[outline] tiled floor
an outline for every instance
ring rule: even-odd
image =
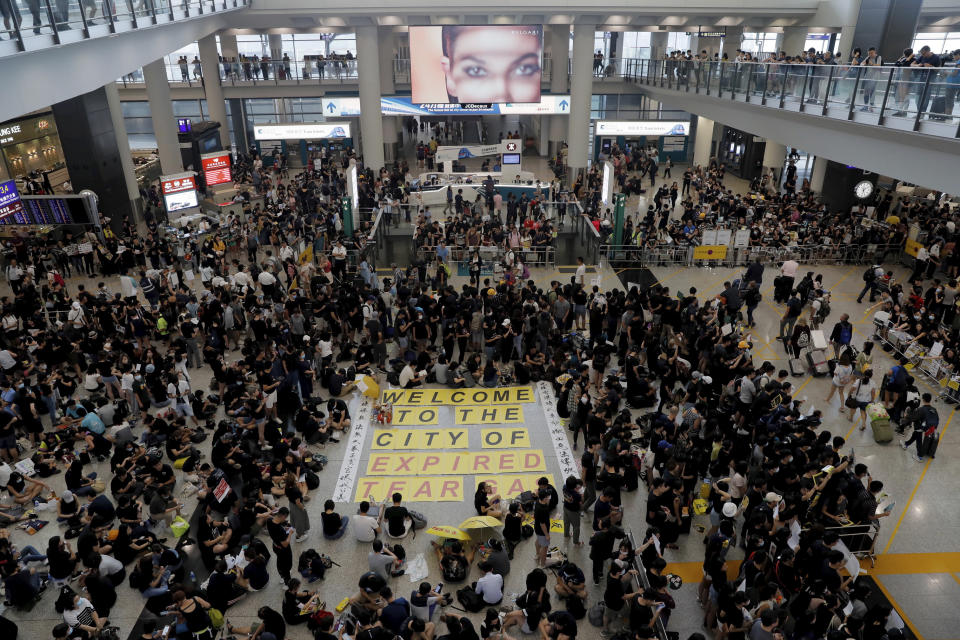
[[[960,428],[952,426],[953,410],[948,406],[937,406],[945,423],[938,459],[918,465],[895,444],[877,445],[868,431],[860,432],[839,413],[839,399],[825,403],[829,380],[804,376],[792,380],[807,409],[818,408],[825,412],[824,428],[847,438],[858,459],[868,465],[874,477],[883,481],[897,505],[892,515],[884,521],[876,548],[881,554],[877,566],[878,578],[923,640],[947,640],[960,637],[960,542],[955,530],[960,523],[960,508],[956,496],[960,474]],[[331,460],[321,475],[321,486],[307,506],[314,525],[308,541],[295,545],[295,556],[310,546],[332,556],[341,566],[315,585],[331,607],[356,590],[356,580],[366,567],[367,548],[346,537],[334,542],[323,540],[318,532],[323,500],[331,493],[347,446],[341,441],[322,450]],[[697,534],[681,538],[679,551],[667,551],[671,571],[684,576],[685,585],[674,594],[679,603],[669,626],[683,638],[700,629],[700,610],[695,598],[703,547]],[[830,326],[844,312],[850,313],[857,328],[855,341],[859,346],[871,333],[870,318],[863,316],[867,305],[854,302],[861,285],[861,267],[815,266],[813,270],[824,275],[825,286],[835,294]],[[774,304],[768,290],[774,276],[768,272],[765,282],[765,301],[756,312],[755,361],[771,360],[777,368],[787,367],[783,347],[775,340],[781,308]],[[704,298],[718,294],[723,280],[738,276],[737,270],[704,268],[654,268],[652,276],[673,290],[695,286]],[[4,615],[19,623],[21,638],[46,638],[59,617],[53,609],[54,594],[50,593],[30,612],[8,610]],[[237,625],[254,623],[258,606],[280,607],[282,591],[271,564],[271,582],[262,592],[252,593],[227,613],[227,618]],[[144,608],[142,598],[123,584],[110,619],[127,635]],[[416,503],[433,524],[454,524],[473,511],[469,504]],[[511,595],[522,589],[524,575],[532,568],[533,543],[527,540],[519,548],[504,591]],[[642,515],[645,496],[643,490],[625,495],[626,525],[639,535],[645,528]],[[50,536],[62,533],[54,523],[34,536],[12,529],[11,536],[18,545],[30,544],[43,551]],[[425,552],[433,568],[429,579],[436,580],[439,575],[429,551],[427,535],[404,541],[410,557]],[[534,268],[532,276],[540,287],[570,277],[556,269]],[[605,263],[601,271],[603,288],[622,286],[616,273]],[[586,548],[567,547],[571,560],[589,567]],[[393,580],[394,591],[404,595],[414,586],[404,577]],[[192,372],[196,388],[207,388],[209,370]],[[582,638],[599,638],[597,630],[584,621],[580,625]],[[311,637],[305,627],[290,628],[288,637],[298,640]],[[548,472],[559,473],[551,449],[547,445]],[[890,363],[885,354],[879,352],[874,364],[879,371]],[[50,484],[58,491],[63,489],[63,474],[50,478]],[[590,602],[595,602],[603,592],[589,584]],[[106,463],[95,463],[93,469],[106,474]],[[538,418],[526,426],[531,429],[543,428]],[[337,509],[350,513],[353,507],[343,503]],[[196,502],[187,498],[188,513]],[[694,525],[708,525],[703,516]],[[540,411],[536,405],[528,405],[530,411]],[[200,446],[209,452],[209,442]],[[529,166],[542,160],[525,161]],[[932,551],[945,554],[927,556]]]

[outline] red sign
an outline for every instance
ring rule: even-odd
[[[161,182],[162,193],[165,195],[182,192],[196,190],[196,185],[194,177],[190,176],[186,176],[184,177],[167,180]]]
[[[231,490],[230,486],[225,479],[221,479],[216,488],[214,489],[213,493],[218,502],[218,503],[222,503],[223,499],[229,494]]]
[[[229,153],[225,153],[220,155],[201,157],[202,166],[205,177],[206,183],[209,186],[217,185],[232,182],[231,166]]]
[[[516,142],[507,142],[506,145],[506,150],[509,152],[513,152],[517,151],[518,146]]]

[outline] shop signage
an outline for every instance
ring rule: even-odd
[[[0,145],[10,145],[19,143],[55,133],[55,129],[54,122],[50,116],[25,119],[18,122],[0,125]]]
[[[207,186],[217,185],[232,182],[231,163],[230,152],[219,152],[201,155],[201,162]]]
[[[163,178],[161,183],[162,191],[164,195],[194,190],[196,189],[196,183],[193,175],[186,174],[184,175],[170,176]]]

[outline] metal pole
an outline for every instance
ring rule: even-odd
[[[858,66],[857,74],[855,79],[855,83],[852,92],[850,102],[850,107],[848,113],[848,120],[852,120],[855,109],[857,94],[862,76],[864,71],[864,66]]]
[[[833,82],[834,77],[837,66],[831,66],[827,81],[825,92],[823,98],[823,104],[822,115],[827,115],[827,111],[831,89]]]
[[[930,80],[932,72],[928,69],[922,92],[918,96],[917,113],[913,127],[913,131],[918,131],[923,112],[921,105],[922,102],[930,103],[927,94],[929,90]]]
[[[887,103],[895,72],[895,69],[891,68],[889,70],[887,82],[884,90],[884,94],[878,118],[878,124],[883,125],[884,121],[885,110]]]
[[[44,3],[49,22],[52,30],[55,44],[60,44],[60,39],[56,21],[52,9],[50,5],[50,0],[44,0]]]

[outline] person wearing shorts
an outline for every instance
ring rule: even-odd
[[[550,544],[550,518],[551,510],[549,505],[551,496],[549,490],[545,489],[540,489],[538,493],[538,499],[534,509],[534,528],[536,536],[536,541],[535,545],[537,566],[542,567],[546,565],[546,557]]]

